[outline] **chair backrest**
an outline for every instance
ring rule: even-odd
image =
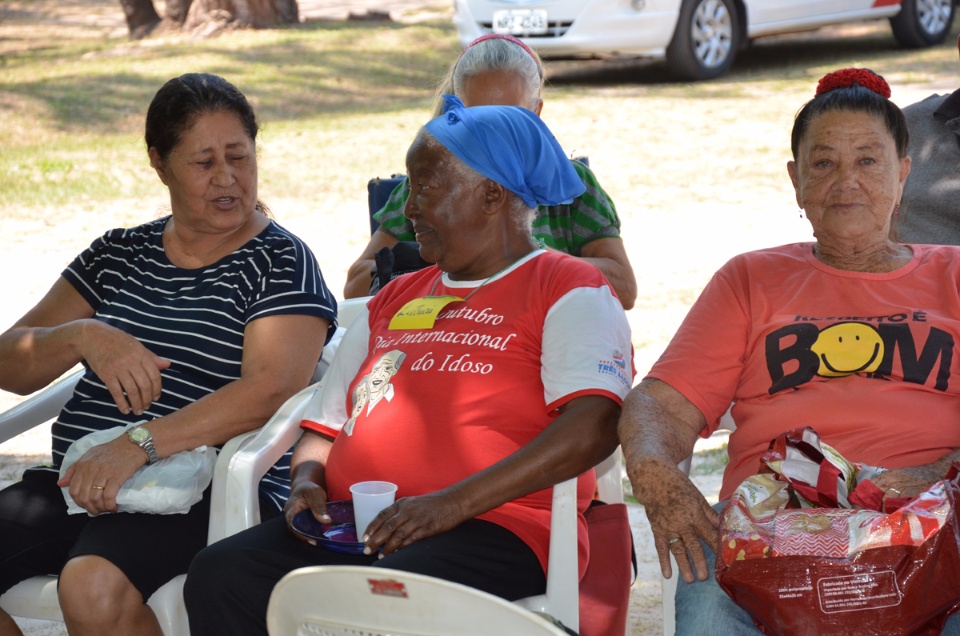
[[[372,636],[395,634],[410,636],[456,635],[461,636],[488,636],[492,634],[522,634],[526,636],[561,636],[566,633],[544,617],[528,611],[497,597],[466,586],[414,573],[363,566],[315,566],[295,570],[281,579],[271,594],[267,614],[268,633],[272,636],[292,636],[296,634],[349,635],[362,634]]]
[[[376,177],[369,180],[367,185],[368,195],[368,208],[371,236],[377,230],[378,224],[373,215],[384,206],[393,190],[406,178],[403,174],[395,174],[388,178],[384,178]]]

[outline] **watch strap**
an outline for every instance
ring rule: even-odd
[[[151,464],[155,463],[159,461],[159,457],[157,453],[151,436],[146,440],[139,445],[146,453],[148,457],[148,463]]]

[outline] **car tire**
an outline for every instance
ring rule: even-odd
[[[674,34],[666,52],[667,63],[674,75],[679,79],[696,81],[717,78],[730,70],[741,43],[741,29],[734,0],[683,0]]]
[[[955,12],[955,0],[902,0],[900,12],[890,20],[893,33],[895,38],[900,45],[906,48],[920,48],[942,43],[950,32]]]

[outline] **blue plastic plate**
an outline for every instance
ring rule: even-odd
[[[327,502],[327,510],[333,520],[331,524],[322,524],[315,519],[311,510],[307,509],[296,514],[291,523],[293,530],[306,537],[315,540],[318,545],[332,551],[347,554],[362,554],[365,546],[363,542],[358,542],[354,520],[352,500]]]

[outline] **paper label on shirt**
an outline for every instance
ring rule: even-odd
[[[461,297],[450,295],[442,296],[429,296],[413,300],[405,304],[390,321],[388,330],[403,330],[432,329],[441,310],[452,302],[463,301]]]

